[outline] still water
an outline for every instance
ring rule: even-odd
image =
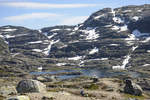
[[[61,79],[65,79],[76,78],[82,76],[94,77],[103,78],[122,76],[129,76],[133,78],[136,78],[141,76],[142,75],[136,72],[121,71],[117,71],[102,69],[93,68],[89,68],[83,69],[85,68],[78,70],[65,69],[67,70],[61,70],[48,72],[44,71],[38,72],[30,72],[31,75],[41,75],[48,74],[53,75],[55,74],[57,78]],[[80,72],[81,74],[82,75],[75,74],[71,74],[67,75],[67,74],[60,75],[60,73],[70,73],[73,72]]]

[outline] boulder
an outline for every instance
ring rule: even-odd
[[[46,90],[46,85],[45,85],[39,81],[35,80],[27,79],[28,80],[23,80],[19,82],[16,88],[17,92],[20,93],[25,93],[38,92],[45,92]]]
[[[56,98],[52,97],[48,97],[44,96],[43,95],[42,100],[54,100]]]
[[[46,82],[47,81],[45,77],[41,76],[39,76],[35,78],[37,80],[41,82]]]
[[[29,100],[31,99],[27,96],[21,95],[23,96],[16,96],[8,98],[7,100]]]
[[[126,84],[124,88],[124,92],[129,94],[138,96],[142,95],[142,91],[143,91],[141,87],[138,85],[134,83],[130,80],[126,80],[125,83]]]
[[[93,78],[93,83],[95,83],[99,81],[99,79],[97,78]]]

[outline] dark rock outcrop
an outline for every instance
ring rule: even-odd
[[[141,87],[138,85],[134,83],[130,80],[126,80],[125,83],[124,92],[132,95],[141,96],[143,91]]]

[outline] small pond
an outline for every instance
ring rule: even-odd
[[[136,78],[141,76],[141,74],[136,72],[120,71],[116,71],[104,69],[90,68],[85,68],[78,70],[74,70],[70,69],[62,70],[47,72],[46,71],[44,72],[45,71],[37,72],[30,72],[31,75],[43,75],[45,74],[56,75],[57,78],[61,79],[65,79],[76,78],[82,76],[95,77],[95,76],[99,78],[112,77],[123,76],[127,75],[125,76],[129,76],[133,78]],[[76,73],[80,72],[82,74],[65,74],[67,75],[63,74],[62,75],[59,73],[75,73],[78,72]]]

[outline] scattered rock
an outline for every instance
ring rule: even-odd
[[[12,94],[17,94],[17,92],[14,86],[4,86],[0,87],[0,95],[5,96]]]
[[[99,81],[99,79],[97,78],[92,78],[94,84],[95,83]]]
[[[37,78],[36,76],[36,80],[43,82],[47,80],[42,76],[38,76]]]
[[[130,80],[126,80],[125,84],[126,82],[126,84],[124,88],[124,92],[129,94],[138,96],[142,95],[142,90],[140,86],[134,83]]]
[[[23,80],[19,82],[16,88],[18,93],[25,93],[38,92],[45,92],[46,90],[46,85],[45,85],[42,83],[36,80],[33,80],[29,79],[27,80]]]
[[[110,86],[109,85],[106,89],[106,91],[112,91],[110,92],[114,91],[114,88]]]
[[[55,82],[56,81],[56,77],[54,76],[40,76],[36,77],[36,80],[43,82]]]
[[[52,76],[48,77],[48,80],[52,82],[55,82],[57,80],[56,77],[57,76]]]
[[[27,96],[22,95],[20,96],[16,96],[8,98],[7,100],[29,100],[31,99]]]
[[[56,98],[52,97],[48,97],[44,96],[43,95],[42,100],[54,100]]]

